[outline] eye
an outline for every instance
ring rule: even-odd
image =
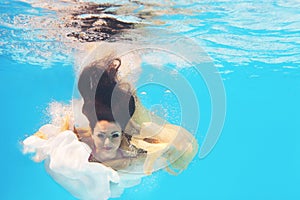
[[[105,135],[101,133],[100,132],[97,136],[102,139],[105,138]]]
[[[120,137],[121,133],[119,132],[113,132],[111,136],[112,138],[116,138]]]

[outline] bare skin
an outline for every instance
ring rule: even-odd
[[[133,157],[127,157],[120,147],[122,139],[122,132],[121,128],[117,123],[113,122],[109,122],[105,120],[100,120],[96,125],[92,134],[92,138],[94,142],[94,146],[93,153],[92,153],[95,159],[100,162],[107,166],[111,167],[116,170],[125,168],[130,164]]]

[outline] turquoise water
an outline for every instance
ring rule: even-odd
[[[222,133],[214,149],[203,159],[196,157],[188,169],[178,176],[172,176],[161,170],[144,179],[140,185],[127,189],[119,199],[190,199],[221,200],[255,199],[259,200],[270,199],[283,199],[295,200],[300,198],[300,144],[300,105],[300,58],[300,4],[294,1],[241,1],[234,3],[227,1],[205,1],[191,4],[180,2],[173,6],[172,12],[145,19],[148,23],[161,22],[159,26],[180,33],[193,39],[206,51],[218,68],[221,75],[226,93],[226,119]],[[1,1],[0,51],[1,57],[0,77],[2,134],[1,145],[1,154],[2,160],[0,169],[2,178],[1,199],[74,199],[70,194],[52,180],[45,171],[42,164],[37,164],[22,154],[19,141],[35,131],[48,120],[45,113],[48,103],[55,100],[67,102],[72,98],[75,76],[71,58],[64,54],[65,50],[57,51],[59,44],[50,40],[30,45],[33,39],[30,30],[14,29],[15,24],[9,21],[9,17],[23,12],[32,13],[31,7],[24,3]],[[210,104],[204,91],[201,107],[200,130],[195,135],[201,144],[203,140],[203,133],[207,130],[210,114],[209,108]],[[195,83],[191,86],[196,90],[199,86]],[[40,54],[49,51],[53,54]],[[160,10],[159,6],[152,9]],[[52,56],[53,61],[46,56]]]

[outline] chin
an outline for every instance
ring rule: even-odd
[[[116,154],[116,151],[113,149],[109,150],[105,149],[102,149],[101,152],[103,152],[104,156],[103,154],[103,157],[111,157]]]

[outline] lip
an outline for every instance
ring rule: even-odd
[[[104,147],[103,149],[107,151],[113,150],[112,149],[112,147]]]

